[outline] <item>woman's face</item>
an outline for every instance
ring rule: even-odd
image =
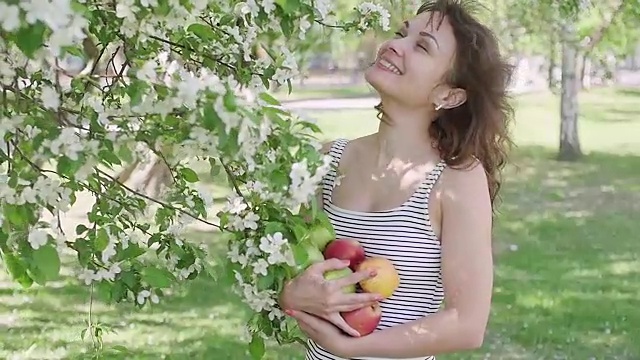
[[[441,84],[444,76],[452,65],[456,47],[456,42],[452,28],[446,17],[438,28],[440,13],[425,12],[418,15],[409,21],[405,21],[403,26],[396,32],[396,36],[382,44],[378,52],[376,62],[365,71],[365,79],[379,92],[382,97],[389,97],[406,105],[421,107],[438,105],[439,101],[438,97],[446,93],[446,84]]]

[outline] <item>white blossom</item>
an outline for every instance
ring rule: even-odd
[[[83,281],[85,285],[89,285],[94,281],[96,280],[96,274],[93,270],[89,269],[85,269],[79,274],[78,278]]]
[[[232,214],[238,214],[243,211],[247,208],[247,205],[242,197],[234,193],[228,197],[228,201],[226,205],[225,206],[224,211],[227,211]]]
[[[357,8],[360,13],[364,15],[372,14],[375,16],[379,17],[379,23],[383,31],[388,31],[390,27],[390,15],[388,11],[380,5],[369,2],[364,2],[359,4]],[[362,24],[361,25],[362,27],[366,27]],[[364,21],[364,17],[362,21]]]
[[[158,295],[146,289],[139,292],[136,297],[137,304],[144,305],[148,298],[152,303],[158,303],[159,301]]]
[[[253,265],[253,270],[255,274],[259,274],[265,276],[269,275],[268,274],[268,270],[269,264],[265,259],[257,259]]]
[[[12,31],[18,29],[20,25],[19,7],[15,5],[8,4],[3,1],[0,5],[0,26],[6,31]]]
[[[39,249],[41,246],[45,245],[48,241],[48,233],[40,229],[37,229],[30,232],[27,239],[32,248],[35,250]]]
[[[113,281],[115,279],[116,275],[120,273],[121,271],[119,264],[111,264],[109,268],[108,269],[100,268],[94,275],[94,280],[98,281],[103,280]]]

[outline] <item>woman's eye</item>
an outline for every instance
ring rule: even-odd
[[[395,32],[394,36],[395,35],[397,37],[404,37],[404,35],[400,32]]]
[[[428,50],[426,46],[419,44],[418,47],[426,52],[428,52]]]

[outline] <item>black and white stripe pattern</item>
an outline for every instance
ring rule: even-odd
[[[428,207],[429,194],[447,164],[441,161],[431,172],[412,196],[403,204],[395,209],[377,212],[362,212],[343,209],[336,206],[331,202],[336,175],[333,169],[323,180],[323,207],[334,227],[338,238],[348,237],[358,239],[364,247],[367,256],[378,256],[385,257],[392,261],[400,276],[400,285],[391,297],[381,302],[383,315],[377,331],[396,325],[415,320],[437,311],[442,303],[444,294],[441,279],[441,251],[440,242],[430,225]],[[331,354],[309,339],[305,360],[347,360]],[[330,151],[335,166],[337,166],[348,140],[339,138],[334,143]],[[436,360],[432,356],[414,360]]]

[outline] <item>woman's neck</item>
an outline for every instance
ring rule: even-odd
[[[378,131],[375,136],[377,150],[379,160],[383,162],[394,160],[413,162],[432,157],[438,157],[436,149],[432,146],[432,140],[429,134],[429,129],[432,119],[436,113],[432,110],[424,109],[409,110],[405,107],[393,107],[384,102],[383,107],[384,112],[383,119],[385,120],[380,122]]]

